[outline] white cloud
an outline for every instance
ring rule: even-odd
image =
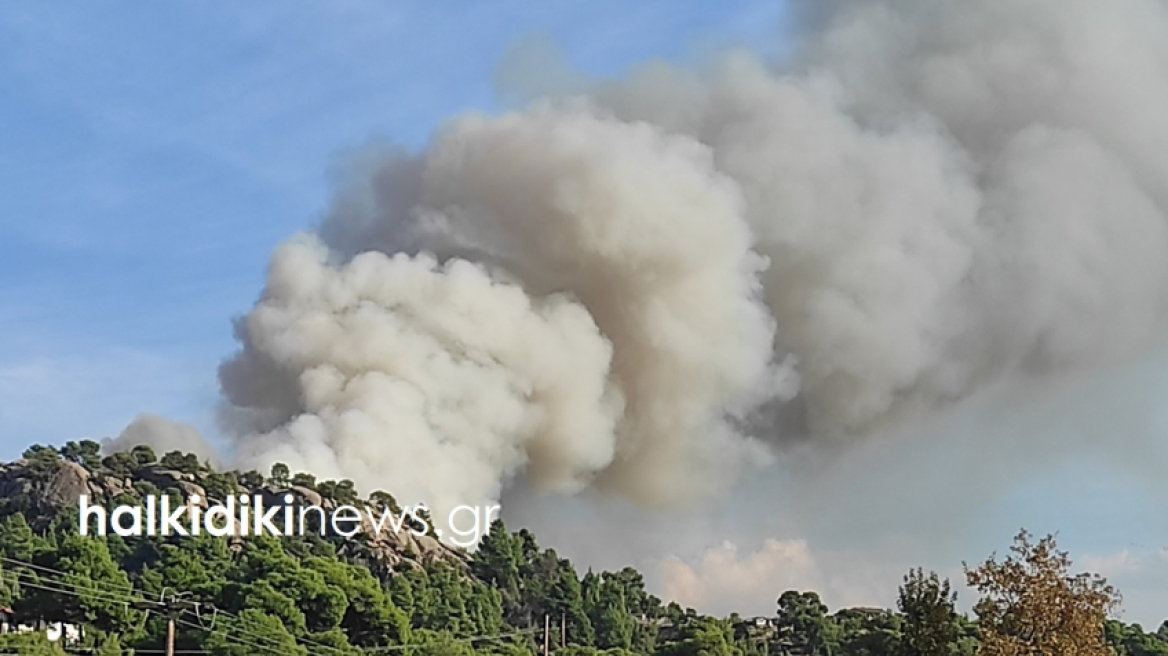
[[[1090,555],[1074,559],[1073,571],[1087,571],[1104,576],[1121,593],[1122,601],[1117,614],[1123,621],[1140,623],[1146,630],[1154,631],[1165,620],[1164,609],[1168,607],[1168,548],[1134,544],[1126,548],[1102,555]]]
[[[1142,571],[1145,566],[1141,558],[1132,554],[1127,548],[1113,553],[1104,555],[1088,555],[1079,559],[1076,569],[1080,569],[1101,575],[1107,578],[1113,578],[1136,574]]]
[[[767,539],[758,551],[742,553],[737,545],[727,540],[708,550],[693,564],[675,556],[666,557],[657,565],[663,599],[716,614],[726,614],[735,611],[746,614],[773,614],[778,597],[786,590],[816,591],[831,608],[858,606],[888,606],[902,574],[901,566],[888,560],[874,559],[865,554],[827,551],[816,554],[803,539],[784,540]]]

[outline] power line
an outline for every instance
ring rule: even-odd
[[[0,556],[1,561],[27,568],[61,576],[71,576],[70,573],[44,566],[39,565],[6,557]],[[108,589],[114,585],[110,583],[101,581],[93,581],[91,578],[91,582],[96,586],[104,586]],[[119,594],[123,594],[123,590],[119,587],[111,591]],[[142,599],[148,603],[155,603],[162,606],[161,602],[152,602]],[[132,583],[129,590],[134,591]]]
[[[79,597],[83,596],[77,589],[102,600],[128,605],[147,604],[160,608],[166,607],[167,603],[131,596],[131,592],[145,594],[131,585],[128,592],[108,582],[92,581],[93,588],[76,583],[54,579],[47,581],[74,588],[70,590],[41,585],[42,581],[34,583],[20,579],[21,571],[4,572],[0,569],[0,578],[9,575],[16,577],[12,580],[19,584],[51,592],[61,593]],[[272,646],[257,644],[234,637],[222,631],[178,618],[176,622],[197,630],[222,636],[241,645],[276,653],[283,655],[283,645],[274,639],[259,634],[239,626],[233,627],[237,632],[272,644]],[[471,644],[482,641],[506,639],[540,632],[537,627],[507,633],[451,638],[454,642]],[[71,576],[67,572],[1,556],[0,561],[61,576]],[[420,646],[416,644],[404,644],[360,649],[365,653],[374,654],[396,651]],[[305,642],[310,646],[341,652],[345,650],[304,638],[293,636],[294,640]],[[215,611],[241,623],[247,623],[246,619],[210,604],[204,604]],[[139,609],[168,620],[168,615],[153,608],[142,607]],[[209,653],[202,650],[180,650],[173,652],[190,654]],[[165,653],[165,650],[134,650],[138,653]]]
[[[529,634],[536,633],[540,631],[537,627],[528,629],[506,633],[490,635],[484,635],[461,638],[452,638],[452,642],[467,643],[471,643],[495,639],[507,638]],[[374,654],[389,651],[393,651],[421,646],[418,644],[405,644],[380,647],[369,648],[362,650],[366,653]]]
[[[272,652],[283,655],[282,651],[274,647],[261,645],[232,636],[224,632],[205,628],[178,618],[176,621],[192,627],[202,631],[222,636],[229,641],[241,645]],[[22,581],[17,577],[12,581],[34,588],[79,597],[84,597],[82,593],[76,591],[48,586]],[[161,612],[148,608],[144,608],[145,612],[167,619],[170,618]],[[120,599],[111,599],[117,603],[123,603],[128,605],[135,600],[125,597]],[[0,572],[0,579],[10,575]],[[60,582],[66,585],[71,585],[66,582]],[[103,600],[111,600],[109,596]]]
[[[279,654],[284,654],[281,650],[271,646],[256,644],[214,629],[209,629],[181,619],[177,619],[178,622],[206,632],[219,635],[238,644]],[[0,578],[16,576],[11,580],[21,585],[52,592],[64,594],[81,598],[85,595],[78,591],[43,585],[39,582],[35,583],[21,580],[18,573],[0,572]],[[99,595],[94,596],[103,601],[109,601],[129,606],[139,601],[130,596],[108,595]],[[141,609],[148,613],[156,615],[165,619],[171,619],[168,615],[154,609],[147,607]],[[51,581],[65,586],[82,587],[85,593],[93,594],[93,590],[64,581]],[[259,636],[265,640],[275,642],[270,639]]]
[[[336,652],[343,652],[344,650],[325,644],[317,642],[306,637],[299,637],[293,636],[293,639],[300,642],[307,643],[306,646],[314,646]],[[270,642],[276,645],[282,646],[278,641],[237,625],[236,630],[246,635]],[[249,621],[240,616],[218,608],[212,604],[207,604],[217,613],[221,613],[227,617],[233,619],[242,624],[250,623]],[[199,627],[204,631],[209,629]]]
[[[272,652],[284,656],[283,645],[278,645],[280,648],[258,644],[243,640],[238,637],[232,637],[224,632],[216,630],[209,630],[199,626],[191,622],[178,618],[176,622],[195,629],[222,636],[230,642],[234,641],[239,644]]]
[[[69,652],[95,652],[100,648],[96,647],[74,647],[67,648]],[[173,652],[176,654],[207,654],[212,652],[205,650],[184,650],[180,649]],[[166,650],[152,649],[134,649],[134,654],[166,653]],[[8,656],[1,652],[0,656]]]
[[[7,576],[14,576],[11,581],[20,585],[52,592],[59,592],[80,597],[84,596],[79,592],[77,592],[77,588],[82,587],[67,582],[55,581],[48,581],[65,585],[74,586],[73,590],[64,589],[43,585],[41,581],[36,582],[24,581],[19,578],[19,574],[11,574],[0,572],[0,578]],[[129,597],[120,597],[115,595],[105,594],[86,588],[81,588],[84,592],[88,593],[99,600],[122,604],[129,606],[137,600]]]
[[[69,576],[68,573],[51,568],[0,556],[0,561],[7,562],[63,576]],[[235,627],[237,632],[279,647],[284,646],[278,641],[240,626]],[[140,600],[120,598],[112,600],[118,603],[141,603],[152,604],[158,607],[164,607],[168,605],[161,602],[154,602],[144,598]],[[293,636],[294,640],[305,642],[311,645],[337,652],[344,651],[334,647],[317,642],[307,638],[298,638]],[[205,604],[215,611],[243,623],[248,621],[239,616],[218,608],[211,604]],[[200,630],[216,633],[212,628],[186,623]],[[112,584],[100,581],[90,581],[96,586],[105,585],[108,590]],[[66,585],[71,585],[76,588],[81,586],[64,581],[53,581]],[[127,594],[118,588],[115,592],[119,595]],[[130,590],[145,594],[140,590],[135,590],[131,585]],[[150,613],[150,608],[139,608]],[[88,592],[94,592],[88,588],[83,588]],[[202,621],[202,615],[198,615],[200,622]]]

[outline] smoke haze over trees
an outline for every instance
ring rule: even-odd
[[[1137,360],[1163,341],[1168,297],[1168,10],[1159,0],[981,0],[951,4],[906,0],[794,2],[790,52],[777,62],[735,51],[693,68],[652,62],[614,79],[593,80],[569,70],[542,77],[500,72],[516,108],[500,115],[455,115],[416,153],[375,145],[352,157],[321,225],[278,246],[256,305],[233,325],[239,348],[220,368],[223,462],[265,472],[276,462],[323,479],[349,479],[361,493],[388,487],[405,503],[425,502],[438,510],[514,496],[517,509],[537,491],[616,498],[657,511],[693,507],[751,477],[775,478],[794,454],[852,448],[876,453],[890,433],[968,404],[999,383],[1030,390]],[[1050,446],[1040,434],[1005,443],[986,431],[974,460],[948,488],[979,504],[983,469],[996,481],[1037,462],[1110,440],[1110,433]],[[109,446],[195,449],[192,431],[145,415]],[[909,465],[885,454],[862,463],[889,470],[879,495],[838,485],[830,499],[892,495]],[[777,516],[787,500],[774,494],[740,501]],[[759,553],[810,559],[784,541]],[[1149,467],[1120,448],[1115,459]],[[1107,432],[1120,420],[1103,412]]]

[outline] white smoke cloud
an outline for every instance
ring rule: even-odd
[[[865,436],[963,399],[1002,380],[1054,378],[1138,356],[1163,336],[1168,306],[1168,8],[1154,0],[981,0],[959,3],[886,0],[800,4],[805,30],[792,60],[776,66],[737,52],[700,71],[655,64],[581,92],[574,76],[567,93],[500,117],[469,116],[453,120],[418,156],[375,152],[357,161],[318,237],[299,238],[279,248],[262,298],[236,330],[243,349],[221,369],[227,425],[245,467],[278,461],[439,505],[493,499],[517,475],[537,489],[573,492],[589,486],[657,504],[725,486],[745,463],[768,460],[760,442],[831,441]]]
[[[239,328],[244,350],[222,368],[223,389],[234,408],[241,464],[263,466],[276,459],[326,475],[345,475],[366,489],[391,485],[395,494],[439,507],[497,499],[504,481],[523,470],[536,488],[576,492],[592,482],[649,501],[666,501],[684,488],[699,489],[712,462],[734,468],[751,450],[728,419],[782,384],[783,372],[770,366],[774,324],[760,300],[757,273],[765,263],[752,252],[741,199],[733,182],[713,170],[709,150],[690,139],[669,136],[650,126],[598,118],[588,112],[537,109],[496,119],[469,117],[451,125],[419,160],[376,169],[377,188],[413,185],[405,215],[392,201],[373,200],[359,241],[378,244],[407,235],[418,246],[409,252],[371,249],[339,263],[325,246],[310,239],[290,242],[276,253],[263,297]],[[333,227],[351,237],[352,227]]]

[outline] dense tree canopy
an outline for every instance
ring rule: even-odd
[[[0,501],[0,605],[11,608],[19,623],[65,622],[83,627],[85,652],[108,655],[163,648],[166,632],[166,612],[177,608],[178,648],[219,655],[404,654],[411,656],[530,656],[541,653],[545,639],[557,656],[959,656],[973,654],[1105,654],[1110,647],[1117,656],[1168,656],[1168,621],[1154,633],[1107,618],[1115,592],[1096,576],[1068,574],[1069,561],[1050,538],[1034,544],[1026,533],[1018,537],[1012,557],[1001,564],[992,559],[968,573],[969,583],[982,592],[975,621],[957,612],[949,582],[917,569],[905,576],[896,610],[848,608],[832,612],[814,591],[791,590],[780,593],[771,618],[711,618],[648,594],[642,574],[630,567],[616,572],[581,572],[526,530],[511,531],[497,519],[472,556],[430,561],[405,553],[379,555],[370,543],[329,533],[292,537],[79,536],[76,509],[45,511],[35,499],[16,495]],[[97,443],[85,441],[55,449],[38,446],[25,451],[25,474],[34,488],[51,480],[63,467],[84,466],[91,480],[112,490],[108,503],[135,504],[146,494],[166,493],[177,503],[182,495],[165,480],[198,481],[206,495],[312,493],[331,503],[360,503],[401,513],[394,496],[380,491],[361,501],[350,481],[321,481],[278,464],[266,477],[256,472],[215,472],[190,455],[174,452],[158,456],[147,448],[102,457]],[[64,654],[40,633],[0,636],[0,652]]]

